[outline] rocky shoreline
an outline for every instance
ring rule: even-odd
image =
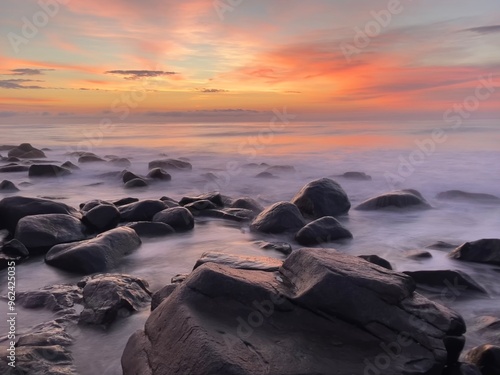
[[[484,331],[485,343],[463,354],[466,326],[460,315],[432,299],[434,294],[459,292],[456,298],[489,298],[489,289],[463,272],[452,270],[424,270],[402,273],[393,271],[389,262],[373,254],[359,257],[335,251],[335,244],[356,238],[345,219],[352,206],[348,196],[337,180],[322,178],[307,183],[290,201],[276,202],[265,207],[253,197],[231,197],[215,192],[175,199],[163,196],[156,199],[123,198],[112,202],[96,199],[81,203],[78,209],[55,200],[22,196],[11,181],[3,181],[0,189],[11,195],[0,200],[0,229],[7,232],[0,251],[0,270],[13,260],[20,268],[26,259],[43,256],[47,265],[83,277],[78,283],[51,286],[36,290],[19,292],[17,303],[27,309],[44,309],[54,313],[55,319],[25,331],[17,338],[17,368],[13,370],[1,357],[0,370],[6,374],[77,374],[71,355],[72,329],[75,325],[108,326],[139,311],[153,310],[144,328],[130,338],[122,358],[123,374],[169,375],[174,374],[206,375],[362,374],[497,375],[500,367],[498,319],[483,319],[475,329]],[[280,251],[287,259],[257,258],[210,252],[203,255],[189,275],[180,275],[153,294],[146,279],[114,272],[127,257],[140,249],[142,242],[152,238],[168,238],[193,231],[202,219],[225,221],[248,229],[262,239],[261,247]],[[9,148],[0,173],[24,173],[33,178],[63,178],[79,171],[73,163],[44,162],[45,152],[26,144]],[[374,196],[353,208],[360,211],[386,210],[406,212],[435,209],[418,191],[407,189]],[[437,244],[458,262],[474,262],[494,266],[500,265],[500,239],[476,239],[458,246]],[[168,183],[173,178],[168,170],[189,171],[193,167],[187,160],[163,159],[149,162],[149,170],[144,176],[125,170],[119,174],[125,189],[143,188],[152,183]],[[495,196],[447,190],[438,199],[471,201],[483,204],[499,204]],[[88,153],[78,153],[78,163],[107,163],[128,168],[131,162],[124,158],[104,158]],[[420,249],[406,255],[417,259],[433,255]],[[349,172],[346,177],[366,181],[370,176]],[[280,237],[283,242],[266,242],[268,233]],[[277,173],[286,166],[269,166],[267,173]],[[0,348],[8,347],[6,337],[0,337]]]

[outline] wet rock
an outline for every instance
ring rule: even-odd
[[[30,144],[28,143],[24,143],[9,151],[8,154],[9,157],[14,157],[22,159],[26,159],[45,158],[46,156],[43,151],[35,148]]]
[[[255,216],[255,215],[252,211],[239,209],[224,210],[212,209],[207,210],[192,212],[194,216],[199,217],[203,217],[217,219],[227,220],[235,222],[239,222],[248,221],[252,220]],[[235,212],[230,210],[238,210]]]
[[[270,250],[274,250],[282,253],[286,255],[288,255],[292,252],[292,248],[290,244],[283,242],[273,242],[257,241],[256,243],[261,249]]]
[[[166,236],[175,233],[175,230],[171,226],[164,223],[158,222],[153,222],[144,221],[138,222],[128,223],[126,226],[131,228],[135,230],[138,235],[142,238],[148,238]]]
[[[34,215],[25,217],[18,221],[15,233],[15,238],[25,245],[29,250],[31,254],[35,253],[46,252],[53,246],[59,244],[73,242],[82,240],[86,238],[85,228],[80,220],[72,216],[64,214],[47,214],[43,215]]]
[[[391,208],[392,209],[410,208],[419,209],[428,209],[432,208],[426,201],[418,191],[411,189],[406,190],[396,191],[383,194],[365,201],[356,207],[356,210],[374,210]]]
[[[500,204],[500,197],[488,194],[478,193],[471,193],[458,190],[452,190],[439,193],[436,198],[442,200],[462,201],[476,203],[495,203]]]
[[[458,297],[465,294],[476,293],[487,295],[487,291],[469,276],[463,272],[455,270],[432,270],[428,271],[405,271],[404,273],[408,275],[414,279],[416,283],[422,286],[427,287],[441,291],[446,290]]]
[[[22,160],[16,157],[10,157],[6,159],[7,162],[16,163],[21,161]]]
[[[500,318],[493,316],[481,316],[476,318],[473,325],[468,327],[469,331],[473,331],[480,335],[485,341],[491,344],[500,345]]]
[[[166,159],[162,160],[156,160],[149,163],[149,170],[156,168],[160,168],[166,170],[192,170],[192,166],[189,162],[181,160],[173,159]]]
[[[8,165],[0,167],[0,173],[23,172],[25,172],[29,170],[29,168],[28,166],[16,165]]]
[[[151,302],[151,293],[148,288],[148,284],[145,280],[127,275],[117,274],[99,274],[90,276],[81,280],[77,285],[83,289],[83,301],[84,309],[81,313],[79,319],[79,323],[94,324],[102,324],[106,325],[112,323],[119,317],[127,316],[144,308]]]
[[[124,184],[135,179],[142,179],[139,176],[129,171],[124,170],[122,174],[122,180]]]
[[[151,311],[153,311],[167,298],[171,295],[178,285],[179,284],[169,284],[159,290],[152,295],[151,306]]]
[[[127,168],[131,166],[131,161],[126,158],[114,158],[108,162],[110,164],[114,166]]]
[[[14,239],[10,241],[3,244],[0,250],[0,270],[5,269],[11,266],[14,261],[16,265],[20,263],[26,259],[29,255],[29,253],[25,246],[17,240]]]
[[[221,194],[218,192],[214,192],[210,193],[207,193],[192,197],[184,197],[179,201],[179,205],[184,206],[191,203],[207,200],[219,207],[223,207],[224,203]]]
[[[159,212],[165,209],[165,205],[163,201],[159,200],[143,200],[118,207],[121,215],[121,221],[125,222],[148,221],[152,221],[153,217]]]
[[[19,196],[7,197],[0,201],[0,229],[7,229],[13,235],[19,220],[27,216],[45,214],[65,214],[73,216],[77,218],[81,217],[80,213],[75,209],[62,203],[40,198],[31,198]]]
[[[264,210],[264,208],[259,202],[252,198],[248,197],[242,197],[244,198],[239,198],[231,202],[230,207],[233,208],[240,208],[250,210],[258,214]]]
[[[318,219],[324,216],[338,216],[348,213],[351,205],[346,193],[338,183],[328,178],[323,178],[311,182],[304,186],[295,196],[292,201],[299,209],[304,216],[314,219]]]
[[[278,165],[276,166],[271,166],[266,169],[265,172],[272,174],[288,173],[292,173],[296,172],[296,170],[293,166],[285,165]]]
[[[35,164],[29,167],[28,175],[32,178],[35,177],[50,177],[48,178],[61,177],[66,176],[71,174],[71,171],[68,169],[60,167],[56,165],[44,164],[39,165]]]
[[[366,181],[368,180],[372,180],[372,177],[363,172],[349,171],[351,172],[346,172],[340,176],[348,179],[357,180],[362,180]]]
[[[89,274],[99,272],[105,272],[117,266],[125,255],[129,254],[141,245],[141,241],[138,235],[132,228],[120,227],[101,234],[94,239],[68,244],[56,245],[50,249],[45,258],[46,263],[57,268],[76,273]]]
[[[79,156],[78,163],[90,163],[101,162],[105,162],[107,161],[95,155],[84,155],[80,157]]]
[[[198,211],[209,210],[217,209],[218,207],[217,205],[208,200],[200,200],[184,205],[184,207],[194,214],[198,212]]]
[[[465,261],[500,265],[500,239],[482,239],[477,241],[464,243],[449,254],[450,257],[458,260]]]
[[[345,239],[353,237],[350,231],[344,227],[333,217],[329,216],[325,216],[308,224],[297,233],[295,238],[298,243],[304,246],[308,246],[331,242],[338,240]]]
[[[454,249],[459,246],[442,241],[438,241],[434,243],[427,246],[425,247],[430,249],[443,250]]]
[[[299,374],[332,375],[332,369],[341,374],[364,374],[368,365],[377,369],[374,363],[381,354],[380,345],[389,346],[399,342],[397,355],[384,362],[384,375],[412,374],[417,375],[441,374],[449,358],[458,358],[459,352],[447,342],[463,339],[465,324],[459,315],[415,293],[415,285],[410,277],[375,266],[358,258],[322,249],[302,249],[291,254],[277,272],[237,269],[210,262],[195,269],[184,282],[176,286],[150,316],[143,331],[136,332],[129,340],[122,357],[123,375],[173,373],[199,374],[268,375]]]
[[[15,192],[20,190],[16,187],[14,183],[8,180],[3,180],[0,184],[0,192]]]
[[[148,172],[147,177],[151,179],[166,181],[170,181],[172,179],[171,175],[164,170],[160,168],[153,168]]]
[[[405,254],[406,257],[412,259],[427,259],[432,258],[432,254],[430,252],[422,250],[410,250],[412,251],[407,251]]]
[[[93,207],[84,213],[82,220],[88,227],[98,232],[102,232],[116,227],[120,221],[121,216],[118,208],[111,203],[105,202],[107,203],[96,205],[98,206]]]
[[[250,227],[252,230],[267,233],[273,233],[296,232],[306,224],[299,209],[294,204],[287,202],[278,202],[261,212],[252,223]]]
[[[153,217],[153,222],[160,222],[166,224],[170,226],[177,232],[188,231],[194,229],[194,218],[190,211],[183,207],[172,207],[159,212]]]
[[[129,181],[125,183],[124,187],[127,189],[138,188],[143,187],[147,187],[148,185],[148,183],[144,180],[142,178],[138,178]]]
[[[67,161],[61,165],[61,167],[70,170],[80,170],[80,167],[79,167],[71,162],[69,161]]]
[[[33,309],[44,308],[54,312],[67,310],[73,308],[77,304],[81,304],[83,298],[81,288],[73,284],[64,284],[60,285],[56,285],[46,286],[34,291],[30,291],[18,292],[16,295],[16,302],[21,306],[28,309]]]
[[[470,350],[465,356],[465,361],[475,365],[478,367],[483,375],[500,375],[500,347],[491,345],[481,345],[483,346],[476,347]]]
[[[135,203],[139,201],[139,199],[138,198],[126,197],[112,202],[115,206],[119,207],[133,203]]]
[[[218,252],[207,252],[202,254],[201,258],[198,259],[193,269],[194,270],[206,263],[214,263],[220,265],[227,266],[236,269],[259,271],[278,271],[282,264],[282,261],[273,258],[263,257],[242,256]]]
[[[251,210],[240,208],[229,208],[222,210],[226,215],[230,215],[239,219],[234,219],[234,221],[249,221],[254,219],[257,215],[257,213]],[[237,220],[240,219],[242,220]]]
[[[389,261],[376,255],[360,255],[359,258],[363,259],[371,263],[389,270],[392,270],[393,268]]]
[[[256,175],[255,178],[272,179],[273,179],[280,178],[276,176],[269,172],[265,172],[265,171]]]

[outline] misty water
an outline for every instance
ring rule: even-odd
[[[137,174],[147,175],[149,161],[165,158],[186,158],[194,166],[190,172],[172,171],[172,181],[152,183],[148,188],[125,190],[120,178],[105,173],[123,170],[106,162],[84,164],[70,176],[57,179],[29,179],[26,173],[3,173],[0,178],[13,181],[21,190],[17,195],[50,198],[77,207],[82,202],[92,199],[114,200],[128,196],[139,198],[181,197],[216,190],[235,198],[246,196],[257,198],[264,207],[278,201],[289,200],[309,181],[323,177],[332,177],[342,185],[354,207],[365,199],[394,189],[413,188],[421,192],[434,209],[423,211],[388,212],[384,211],[368,212],[352,210],[340,220],[354,235],[353,240],[329,244],[327,246],[353,255],[376,254],[390,261],[397,271],[451,269],[462,270],[487,289],[489,297],[448,298],[436,294],[433,299],[460,312],[470,325],[477,316],[498,314],[500,303],[499,267],[455,261],[448,258],[446,251],[430,250],[434,258],[422,260],[411,260],[404,255],[406,250],[421,249],[437,241],[459,244],[483,238],[498,238],[500,234],[500,206],[452,201],[440,201],[435,198],[439,192],[454,189],[500,196],[500,135],[497,122],[487,121],[468,122],[456,130],[439,122],[383,123],[303,123],[295,121],[277,126],[267,123],[213,124],[122,124],[102,133],[97,125],[46,126],[2,126],[0,144],[28,142],[37,148],[48,147],[47,160],[78,162],[66,154],[73,151],[91,151],[102,157],[113,155],[127,158],[133,163],[129,170]],[[194,231],[158,239],[147,240],[114,271],[145,278],[154,291],[167,284],[173,275],[189,272],[202,252],[211,251],[282,258],[281,253],[260,249],[254,241],[264,239],[290,242],[295,249],[300,247],[290,237],[257,235],[249,232],[248,225],[210,219],[198,219]],[[76,327],[72,334],[76,339],[72,351],[78,371],[83,375],[106,374],[121,374],[120,357],[129,336],[143,325],[149,314],[148,309],[118,321],[108,328]],[[34,290],[46,285],[75,282],[82,278],[45,265],[42,257],[35,257],[17,266],[17,291]],[[18,332],[28,331],[33,325],[50,320],[53,313],[43,310],[19,309]],[[292,165],[296,172],[276,172],[276,178],[255,178],[267,167],[251,164]],[[348,171],[362,171],[373,177],[371,181],[352,180],[337,176]],[[482,338],[468,332],[466,347],[482,344]],[[440,143],[428,143],[436,127],[444,128]],[[0,322],[0,337],[7,330],[6,321]],[[0,294],[6,294],[6,282],[0,282]],[[0,280],[6,280],[6,270],[0,272]],[[429,152],[420,152],[417,143]],[[7,308],[2,300],[1,311]]]

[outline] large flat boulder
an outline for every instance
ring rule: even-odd
[[[162,301],[158,301],[143,330],[136,332],[129,340],[122,357],[123,374],[171,375],[176,374],[205,375],[209,374],[240,375],[327,375],[336,374],[343,375],[381,373],[385,375],[441,375],[447,364],[456,364],[463,344],[464,323],[461,317],[445,307],[432,302],[415,292],[415,284],[410,277],[374,265],[359,258],[324,249],[302,249],[292,253],[277,272],[237,269],[209,262],[196,269],[179,285],[165,289]]]
[[[463,261],[492,264],[495,265],[500,265],[500,239],[481,239],[481,240],[465,243],[453,250],[449,255],[452,258]]]
[[[66,176],[71,174],[71,170],[56,165],[48,164],[34,164],[29,167],[28,175],[33,178],[34,177],[42,178],[43,177],[50,178],[61,177]]]

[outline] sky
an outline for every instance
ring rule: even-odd
[[[107,117],[123,122],[206,121],[258,121],[268,118],[273,111],[287,111],[301,116],[301,120],[400,120],[439,119],[452,111],[479,118],[497,119],[500,113],[500,0],[181,0],[2,0],[0,4],[0,123],[80,123]]]

